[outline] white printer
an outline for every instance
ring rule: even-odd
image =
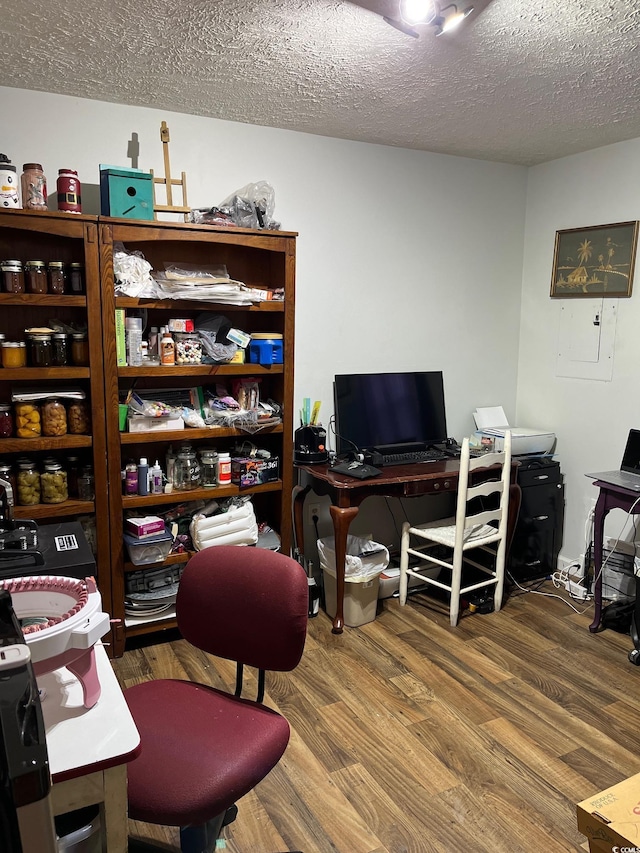
[[[505,431],[510,429],[512,436],[512,455],[521,456],[550,453],[555,441],[555,433],[538,429],[519,427],[510,427],[504,411],[501,406],[495,407],[479,407],[472,413],[476,424],[478,444],[482,443],[482,437],[493,439],[495,451],[502,451]]]

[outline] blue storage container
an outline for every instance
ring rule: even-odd
[[[249,347],[249,363],[264,365],[277,364],[283,363],[283,344],[282,335],[278,334],[262,333],[251,335],[251,341]]]

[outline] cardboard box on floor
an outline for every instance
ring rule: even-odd
[[[577,804],[577,818],[578,830],[588,838],[592,853],[610,853],[614,846],[625,848],[640,848],[640,773],[629,778]]]

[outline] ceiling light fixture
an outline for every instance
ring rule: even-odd
[[[395,19],[384,15],[384,20],[389,24],[404,33],[414,38],[418,38],[420,34],[415,28],[416,26],[425,25],[434,27],[436,36],[449,32],[458,27],[461,22],[473,11],[472,5],[463,10],[459,10],[456,4],[451,3],[443,7],[437,0],[399,0],[399,18]]]

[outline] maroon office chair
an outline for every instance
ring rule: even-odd
[[[213,655],[237,662],[236,695],[203,684],[173,679],[151,680],[126,689],[125,696],[141,737],[141,755],[128,765],[129,816],[138,821],[179,827],[182,853],[201,853],[214,849],[222,827],[233,819],[236,801],[255,787],[275,766],[285,751],[290,733],[289,723],[278,713],[263,704],[265,670],[290,671],[300,662],[305,642],[308,610],[308,582],[301,565],[288,557],[265,549],[241,546],[214,546],[197,553],[187,564],[180,582],[176,605],[178,627],[183,637],[196,647]],[[258,694],[255,701],[241,697],[244,664],[258,669]],[[148,845],[131,839],[129,851],[150,849]]]

